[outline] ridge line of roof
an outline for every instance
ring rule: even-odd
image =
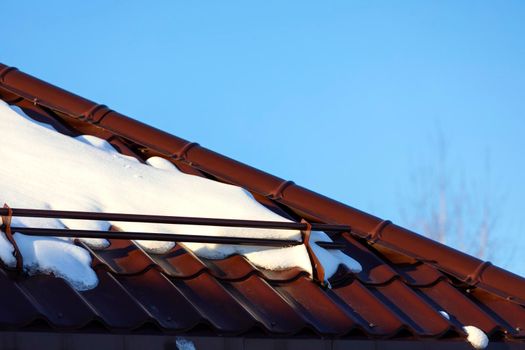
[[[525,304],[525,278],[434,241],[394,224],[383,225],[380,232],[375,232],[384,221],[374,216],[280,178],[207,149],[197,144],[186,150],[188,141],[140,122],[110,109],[104,105],[100,105],[13,68],[0,63],[0,97],[8,99],[13,96],[27,100],[80,121],[87,122],[171,159],[181,161],[172,157],[184,150],[185,156],[183,161],[197,169],[270,198],[274,198],[276,193],[280,194],[274,200],[290,207],[308,217],[324,222],[350,225],[357,236],[397,251],[430,264],[470,285],[479,285],[515,302]]]

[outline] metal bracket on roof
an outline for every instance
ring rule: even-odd
[[[311,246],[310,238],[311,238],[312,225],[303,218],[300,222],[307,225],[306,230],[301,231],[303,238],[303,243],[307,250],[312,266],[313,271],[312,272],[314,281],[315,281],[324,286],[326,285],[325,276],[325,271],[320,261],[313,250]]]
[[[9,72],[18,70],[17,68],[8,66],[3,67],[5,68],[0,69],[0,82],[3,82],[5,77]]]
[[[488,261],[487,261],[480,263],[472,273],[468,275],[465,282],[471,285],[475,285],[480,282],[480,280],[481,276],[485,269],[492,265],[492,263]]]
[[[113,111],[106,106],[107,105],[99,104],[94,104],[94,105],[84,112],[77,118],[80,120],[84,120],[92,124],[98,124],[102,119],[104,117],[109,113]],[[102,110],[102,113],[99,112]]]
[[[287,187],[295,184],[293,181],[287,180],[282,182],[281,182],[276,189],[272,190],[268,195],[269,198],[273,200],[279,200],[283,198],[282,194]]]
[[[13,246],[14,250],[14,254],[16,261],[16,269],[17,273],[21,273],[23,269],[23,262],[21,253],[15,240],[13,237],[11,230],[11,223],[13,214],[12,210],[5,202],[3,208],[7,209],[7,215],[1,215],[2,223],[1,228],[4,233],[9,241]]]
[[[374,227],[374,228],[371,232],[366,238],[370,244],[374,244],[375,243],[379,240],[381,239],[382,233],[385,228],[392,223],[390,220],[384,220]]]
[[[192,148],[196,146],[199,146],[199,144],[194,142],[188,142],[178,151],[172,155],[170,156],[176,160],[185,161],[187,161],[187,152]]]

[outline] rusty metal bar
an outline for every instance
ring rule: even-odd
[[[118,221],[152,223],[189,225],[232,227],[257,228],[279,229],[286,230],[304,230],[308,227],[304,223],[250,220],[225,219],[211,218],[189,217],[136,214],[112,213],[86,212],[76,211],[66,211],[38,209],[12,208],[12,215],[19,217],[33,217],[92,220]],[[347,225],[340,225],[316,223],[312,223],[312,230],[320,231],[343,232],[348,232],[352,229]],[[7,209],[0,208],[0,215],[7,215]]]
[[[82,238],[128,239],[133,240],[175,241],[180,242],[224,244],[243,245],[277,247],[286,247],[299,245],[303,244],[303,241],[297,240],[286,240],[248,237],[226,237],[195,235],[191,235],[164,233],[142,232],[106,231],[88,230],[64,229],[35,228],[26,227],[11,227],[12,232],[33,236],[48,236]],[[315,242],[320,246],[326,249],[341,249],[345,247],[345,243],[329,242]]]

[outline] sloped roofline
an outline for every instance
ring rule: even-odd
[[[374,244],[388,248],[432,265],[469,285],[481,287],[512,301],[525,305],[525,279],[508,271],[427,238],[397,225],[364,212],[285,180],[229,158],[201,146],[142,123],[94,102],[81,97],[22,72],[15,68],[0,63],[0,98],[13,104],[30,102],[63,118],[71,118],[94,126],[145,149],[172,160],[181,161],[196,169],[229,183],[234,184],[283,204],[311,220],[328,223],[350,225],[353,234]]]

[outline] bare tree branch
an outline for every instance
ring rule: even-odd
[[[488,259],[493,257],[491,246],[492,236],[497,219],[494,207],[501,203],[501,198],[496,199],[492,194],[490,186],[490,159],[488,151],[485,162],[485,173],[487,180],[481,187],[474,182],[481,174],[471,174],[465,173],[464,169],[452,168],[449,163],[448,142],[438,126],[437,143],[431,149],[435,151],[435,156],[426,158],[428,163],[414,167],[410,178],[413,185],[409,196],[410,200],[401,203],[411,203],[412,207],[403,206],[400,210],[402,219],[406,221],[405,224],[435,240],[458,248],[482,259]]]

